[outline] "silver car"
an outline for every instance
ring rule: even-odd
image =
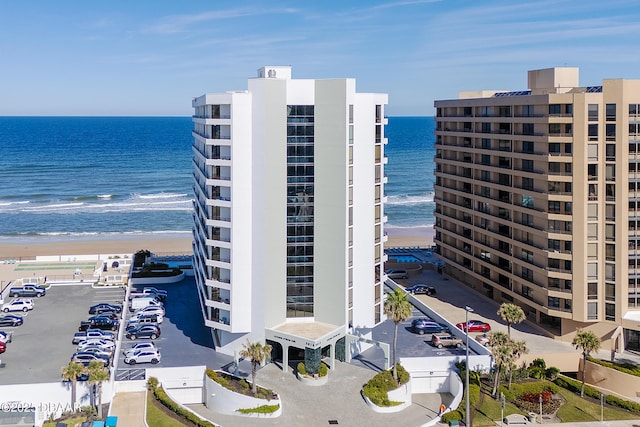
[[[136,343],[130,347],[123,350],[123,355],[127,356],[128,355],[133,355],[136,351],[143,350],[157,350],[157,349],[154,343],[150,341],[142,341],[144,342],[140,342]]]
[[[160,352],[157,350],[136,350],[135,352],[125,357],[124,362],[128,364],[133,365],[139,363],[149,363],[156,364],[160,362],[161,358]]]
[[[82,341],[78,344],[78,351],[82,351],[85,347],[98,347],[106,351],[113,351],[115,347],[115,343],[113,341],[102,339],[90,339]]]

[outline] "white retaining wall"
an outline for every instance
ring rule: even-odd
[[[177,402],[183,404],[190,404],[203,403],[203,389],[206,366],[195,366],[191,367],[159,368],[150,368],[146,369],[146,378],[154,377],[158,379],[167,393]]]
[[[185,276],[185,272],[180,272],[182,273],[176,276],[164,277],[135,278],[130,278],[130,283],[133,285],[144,285],[165,284],[174,283],[182,281]]]

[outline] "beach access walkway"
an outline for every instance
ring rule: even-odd
[[[118,425],[129,427],[148,427],[145,421],[146,405],[146,392],[141,391],[139,392],[127,392],[117,393],[112,400],[110,408],[110,415],[118,416]]]

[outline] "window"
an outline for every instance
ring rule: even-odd
[[[589,104],[588,107],[588,120],[591,121],[598,121],[598,104]]]
[[[597,220],[598,218],[598,208],[597,204],[588,204],[587,209],[587,213],[589,221],[590,220]]]
[[[630,116],[634,116],[638,114],[639,111],[640,113],[640,109],[638,104],[629,104],[629,114]]]
[[[605,185],[606,193],[606,200],[609,201],[615,201],[615,184],[607,184]]]
[[[532,172],[534,171],[534,164],[533,160],[522,159],[522,169],[523,171]]]
[[[523,141],[523,153],[527,153],[532,154],[534,153],[534,143],[530,141]]]
[[[615,304],[605,303],[605,320],[614,321],[615,321]]]
[[[615,224],[606,224],[605,227],[605,237],[607,241],[615,241]]]
[[[596,144],[588,144],[588,160],[591,161],[597,161],[598,159],[598,145]]]
[[[598,178],[598,165],[596,164],[588,164],[587,167],[588,180],[597,180]]]
[[[597,200],[598,192],[597,184],[588,184],[588,199],[591,200]]]
[[[550,174],[559,174],[561,170],[561,164],[557,162],[549,162],[548,165],[548,169]]]
[[[605,299],[609,301],[615,301],[615,284],[613,283],[606,283],[605,286]]]
[[[589,223],[587,226],[587,235],[589,240],[597,240],[598,238],[598,224],[594,223]]]
[[[605,219],[608,221],[615,221],[615,205],[613,204],[606,204],[605,209]]]
[[[549,212],[554,213],[560,213],[561,211],[560,206],[560,202],[558,201],[549,201],[548,204],[548,208]]]
[[[549,115],[560,115],[561,113],[561,105],[559,104],[549,104]]]
[[[548,150],[550,154],[560,154],[561,152],[561,145],[558,143],[549,143],[548,146]]]
[[[561,127],[559,123],[550,123],[549,125],[549,129],[548,133],[551,135],[559,135],[561,132]]]
[[[549,308],[555,309],[559,309],[560,305],[560,298],[554,297],[548,297],[548,304]]]
[[[588,243],[587,245],[587,249],[588,259],[595,260],[593,259],[597,259],[597,251],[598,247],[597,243]]]
[[[598,310],[597,306],[597,302],[588,302],[587,305],[587,318],[590,320],[597,320],[598,316],[597,312]]]
[[[484,133],[490,133],[491,131],[491,123],[482,123],[481,126],[481,132]]]
[[[522,178],[522,188],[528,190],[533,190],[534,188],[534,181],[532,178],[528,178],[524,177],[526,178]]]
[[[616,155],[615,144],[606,144],[606,161],[615,161],[616,157]]]
[[[590,299],[597,299],[598,297],[597,283],[588,283],[587,291],[587,298]]]
[[[609,261],[615,261],[615,245],[613,244],[606,244],[605,247],[605,252],[606,260]],[[607,264],[607,269],[610,265],[611,264]]]
[[[524,123],[522,126],[522,134],[525,135],[534,135],[534,124],[532,123]]]
[[[487,138],[483,138],[481,142],[481,148],[484,149],[491,149],[491,140]]]
[[[499,151],[511,151],[511,141],[505,140],[499,140]]]
[[[598,124],[596,123],[594,124],[588,124],[588,137],[589,141],[597,141],[598,137]]]
[[[606,112],[606,121],[615,121],[616,119],[616,104],[606,104],[605,110]]]
[[[528,250],[523,249],[522,251],[521,258],[522,259],[528,262],[533,263],[534,261],[533,256],[533,252]]]
[[[532,196],[526,195],[522,195],[522,206],[524,207],[533,208],[534,206],[534,200]]]
[[[614,281],[615,281],[615,264],[611,264],[607,263],[605,266],[605,280]]]
[[[605,166],[605,170],[606,180],[611,181],[615,181],[615,174],[616,176],[615,169],[615,165],[613,164],[608,164]]]
[[[572,202],[565,202],[564,205],[564,213],[567,214],[572,214]]]
[[[616,124],[614,123],[607,123],[605,128],[606,140],[609,141],[614,141],[616,137]]]

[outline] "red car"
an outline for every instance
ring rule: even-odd
[[[0,354],[5,352],[6,350],[6,343],[1,341],[0,342]]]
[[[469,320],[469,332],[480,332],[485,333],[491,331],[491,327],[488,323],[478,320]],[[456,327],[464,331],[467,331],[467,327],[465,321],[460,323],[456,324]]]

